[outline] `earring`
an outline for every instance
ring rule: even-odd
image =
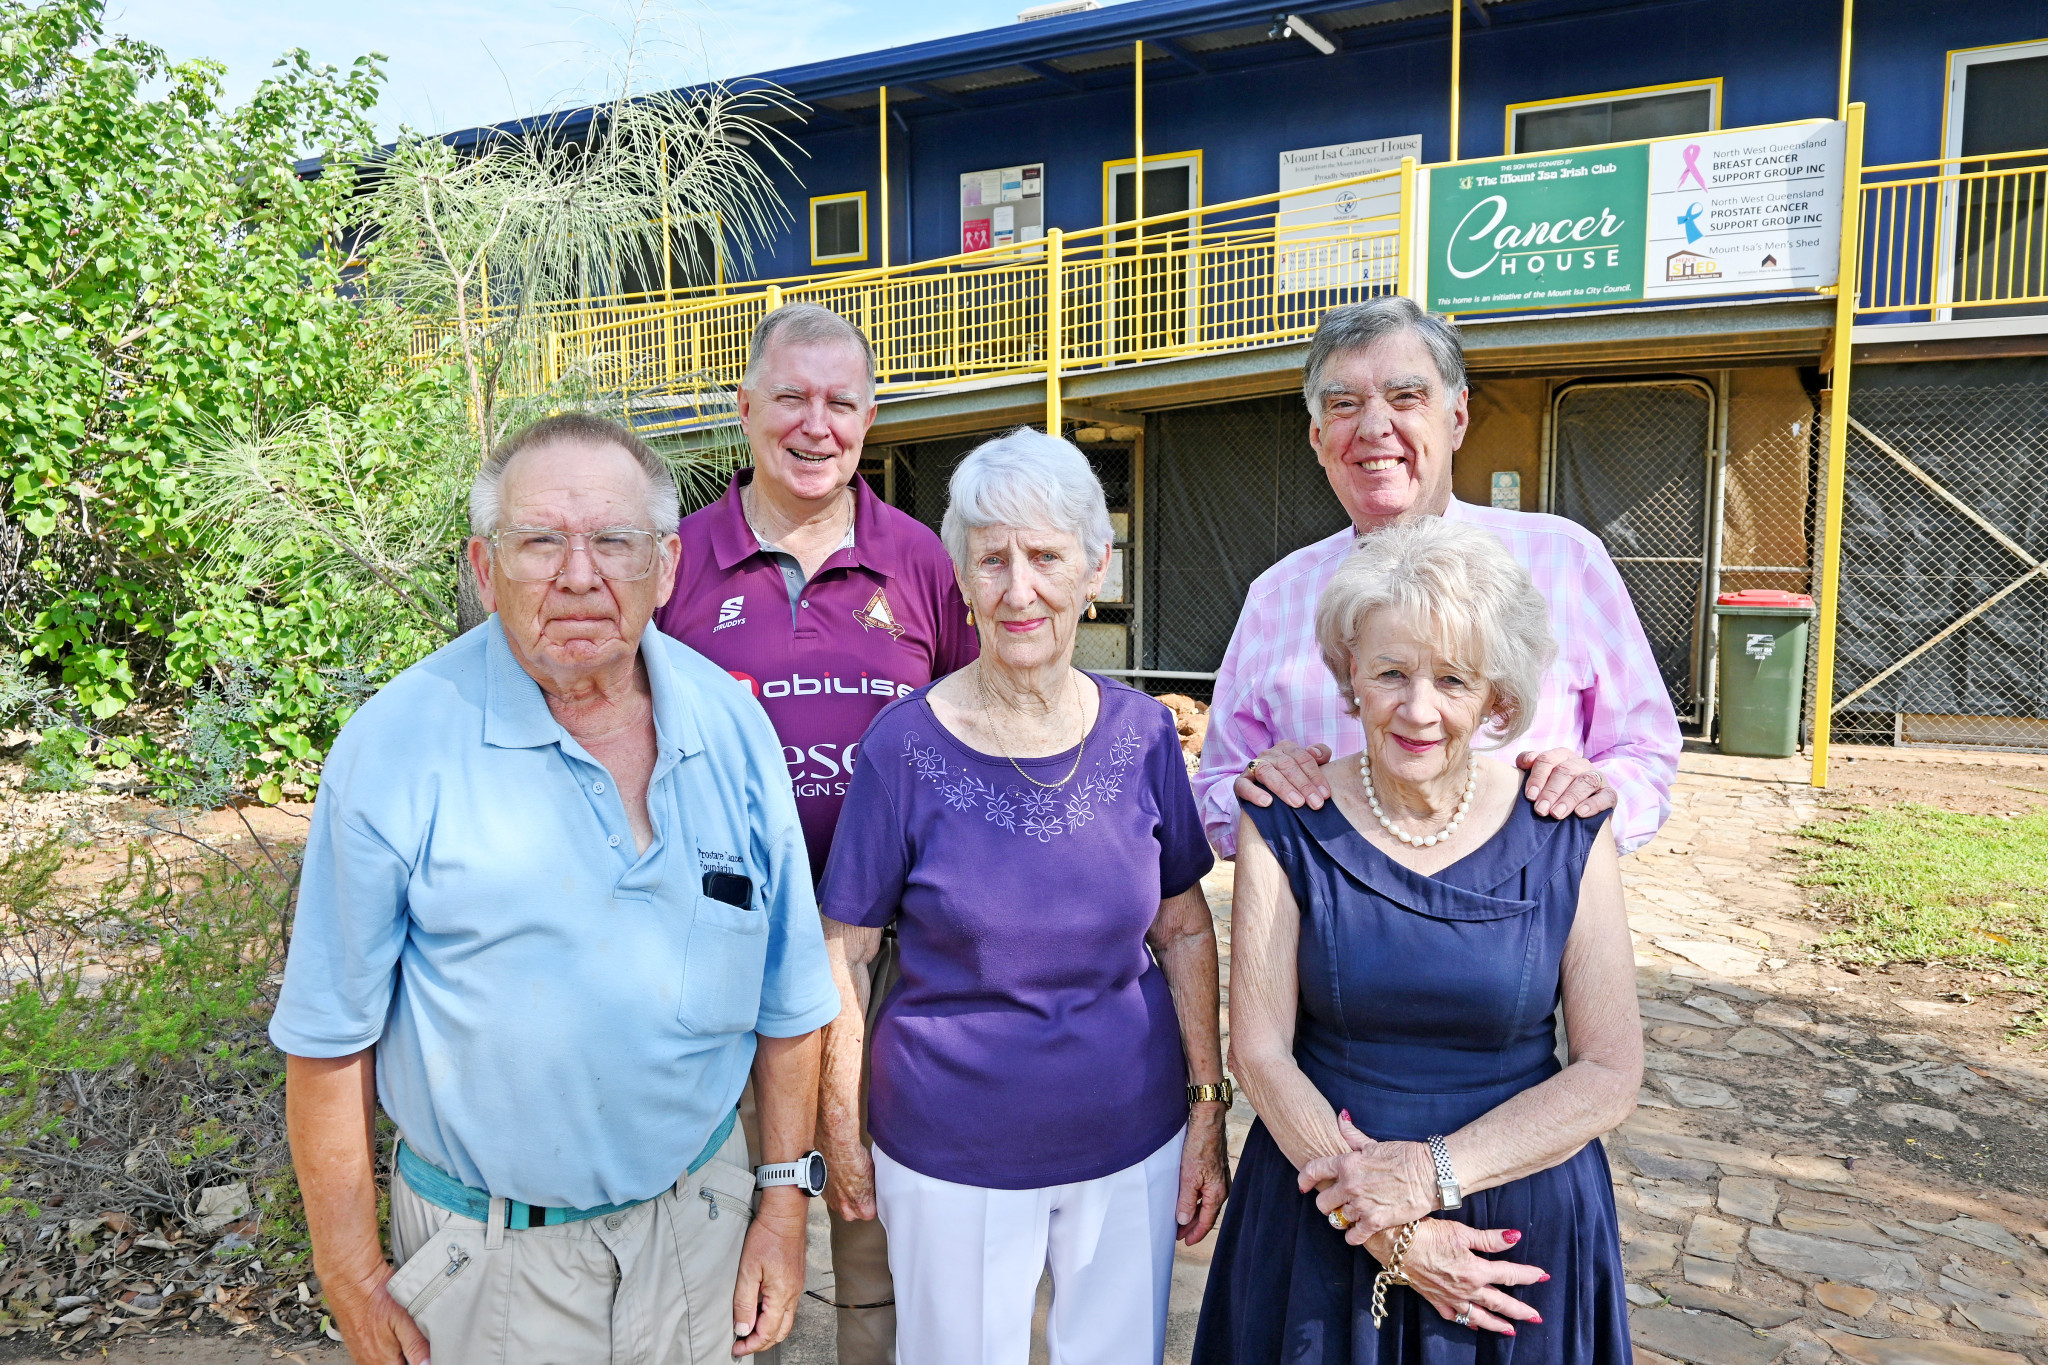
[[[975,623],[974,613],[970,607],[966,614],[966,624],[972,627]]]
[[[1087,617],[1091,620],[1095,620],[1097,616],[1095,602],[1095,598],[1091,595],[1087,609]]]

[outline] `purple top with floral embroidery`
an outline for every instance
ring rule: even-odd
[[[836,833],[820,897],[825,915],[854,926],[898,925],[902,979],[884,1003],[875,1027],[869,1117],[873,1138],[894,1160],[932,1178],[987,1188],[1032,1189],[1097,1178],[1135,1164],[1167,1142],[1185,1122],[1187,1076],[1176,1014],[1164,977],[1144,940],[1162,901],[1194,885],[1212,864],[1170,711],[1128,686],[1092,674],[1102,699],[1071,780],[1053,787],[1075,764],[1076,752],[1011,762],[967,748],[937,721],[923,689],[886,707],[869,728]]]

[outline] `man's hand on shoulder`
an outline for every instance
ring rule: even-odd
[[[763,1192],[758,1212],[745,1237],[733,1304],[734,1357],[750,1356],[779,1344],[793,1330],[796,1307],[804,1287],[808,1199],[793,1187],[775,1187]]]
[[[1234,782],[1234,791],[1240,802],[1263,808],[1271,805],[1275,795],[1291,807],[1307,806],[1319,810],[1333,792],[1320,770],[1332,760],[1329,746],[1318,744],[1306,747],[1284,741],[1260,754]]]
[[[1539,815],[1562,819],[1566,814],[1587,817],[1617,805],[1617,796],[1612,786],[1589,760],[1572,749],[1561,747],[1541,752],[1526,751],[1517,756],[1517,766],[1531,773],[1525,791]]]
[[[409,1315],[392,1299],[387,1287],[392,1274],[391,1267],[382,1261],[364,1277],[328,1283],[323,1276],[324,1298],[355,1365],[428,1365],[430,1344]]]

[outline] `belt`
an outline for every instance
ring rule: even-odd
[[[492,1195],[468,1186],[418,1155],[408,1144],[401,1141],[397,1155],[397,1169],[408,1185],[423,1200],[449,1212],[484,1223],[490,1222]],[[581,1209],[537,1206],[508,1199],[506,1228],[520,1230],[578,1222],[627,1210],[650,1201],[636,1200]],[[692,1175],[715,1155],[729,1138],[737,1118],[737,1109],[727,1114],[685,1172]]]

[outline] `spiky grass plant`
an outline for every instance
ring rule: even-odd
[[[756,248],[792,218],[770,179],[773,165],[786,165],[785,139],[764,116],[796,105],[782,91],[759,85],[740,92],[716,82],[679,90],[643,90],[638,25],[612,94],[600,103],[510,125],[472,147],[458,148],[439,138],[406,136],[369,175],[370,219],[376,234],[369,286],[429,325],[420,334],[449,352],[462,368],[479,461],[508,428],[500,403],[509,366],[532,366],[536,337],[547,314],[577,302],[619,294],[631,281],[663,278],[678,256],[685,272],[700,279],[716,273],[722,257],[747,266]]]

